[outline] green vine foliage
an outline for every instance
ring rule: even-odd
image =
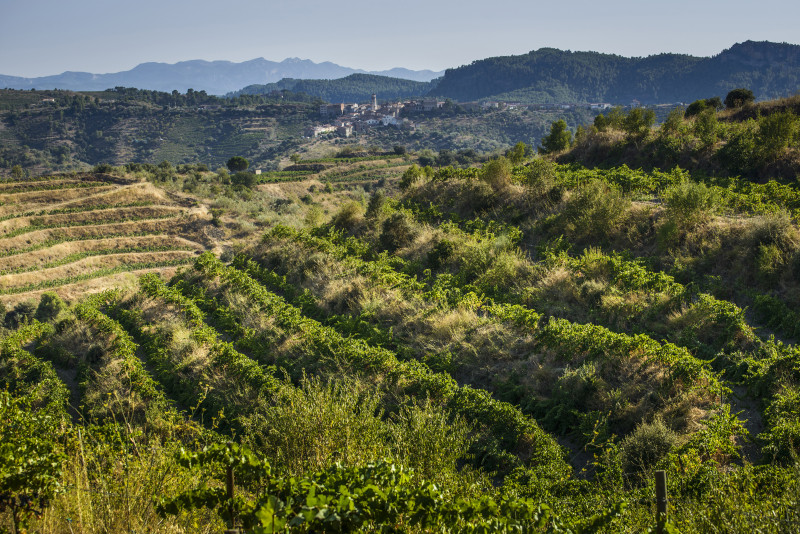
[[[15,397],[7,392],[0,392],[0,513],[10,508],[16,533],[26,529],[31,519],[41,516],[52,498],[64,489],[61,482],[63,454],[57,444],[52,439],[61,423],[61,418],[46,411],[35,411],[31,406],[30,399],[23,397]]]
[[[228,523],[253,533],[300,532],[353,532],[357,531],[404,532],[411,528],[425,531],[478,533],[545,532],[581,533],[593,532],[607,525],[623,512],[625,504],[621,503],[603,512],[578,522],[564,523],[553,516],[551,507],[528,499],[500,498],[449,499],[447,493],[435,485],[417,477],[412,469],[381,461],[358,467],[348,467],[337,464],[312,476],[300,478],[273,476],[270,465],[247,449],[233,443],[212,445],[199,452],[181,452],[178,462],[188,468],[202,470],[213,480],[175,497],[160,497],[158,504],[158,513],[167,516],[202,507],[213,509]],[[229,496],[220,483],[230,469],[244,494]]]

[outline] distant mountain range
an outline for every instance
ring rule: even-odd
[[[743,87],[751,89],[759,100],[790,96],[800,92],[800,46],[794,44],[748,41],[734,46],[712,57],[699,57],[675,54],[662,54],[639,58],[631,58],[594,52],[574,52],[545,48],[522,55],[483,59],[468,65],[448,70],[430,94],[462,101],[489,99],[537,103],[600,102],[626,104],[635,99],[644,104],[687,102],[718,95],[724,97],[732,88]]]
[[[342,78],[355,73],[364,73],[427,82],[441,76],[442,72],[426,70],[417,71],[401,68],[371,72],[345,67],[329,62],[316,63],[309,60],[290,58],[277,62],[261,58],[243,62],[193,60],[171,64],[150,62],[141,64],[128,71],[106,74],[96,74],[81,72],[65,72],[58,75],[30,78],[0,75],[0,88],[19,89],[64,89],[78,91],[102,90],[120,86],[169,92],[176,90],[183,92],[190,88],[210,94],[221,95],[255,84],[268,84],[285,78],[306,79],[331,79]]]
[[[544,48],[523,55],[487,58],[443,72],[415,71],[400,68],[369,73],[328,62],[319,63],[293,58],[276,63],[262,58],[240,63],[221,61],[187,61],[174,64],[144,63],[128,71],[110,74],[67,72],[56,76],[25,78],[0,75],[0,88],[98,90],[121,86],[170,92],[176,90],[183,92],[190,88],[215,95],[257,94],[286,89],[334,102],[363,101],[375,92],[382,99],[427,95],[460,101],[501,100],[535,104],[606,102],[613,104],[630,104],[634,99],[644,104],[688,102],[713,96],[723,96],[734,87],[750,88],[759,100],[790,96],[800,92],[800,45],[748,41],[733,46],[712,57],[699,57],[677,54],[663,54],[634,58],[595,52],[575,52]]]

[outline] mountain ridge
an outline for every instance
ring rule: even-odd
[[[460,67],[448,69],[431,95],[463,101],[485,99],[519,100],[526,103],[605,102],[624,104],[637,100],[644,104],[687,102],[715,95],[724,95],[735,87],[749,87],[761,100],[790,96],[800,89],[800,44],[745,41],[734,45],[714,56],[706,57],[667,53],[629,58],[618,55],[587,51],[564,51],[552,48],[543,48],[521,55],[486,58]]]
[[[306,59],[287,58],[280,62],[267,60],[262,57],[242,62],[191,60],[174,63],[152,62],[141,63],[129,70],[112,73],[100,74],[76,71],[68,71],[55,75],[28,78],[0,74],[0,87],[12,89],[60,89],[80,91],[102,90],[119,86],[170,92],[174,90],[185,92],[190,88],[212,94],[221,95],[238,90],[250,85],[273,83],[285,78],[306,79],[337,79],[353,74],[373,74],[426,82],[441,76],[442,72],[423,70],[418,71],[397,67],[382,71],[368,71],[342,66],[329,61],[318,63]]]

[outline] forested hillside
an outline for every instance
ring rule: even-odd
[[[5,309],[0,350],[0,486],[3,527],[45,532],[105,531],[220,532],[233,525],[247,532],[645,532],[656,526],[654,472],[666,471],[669,502],[666,532],[795,532],[800,526],[800,350],[800,230],[798,181],[770,174],[770,163],[747,175],[710,176],[701,165],[635,168],[608,160],[601,166],[558,162],[570,149],[539,156],[521,145],[481,164],[417,166],[404,154],[296,160],[295,169],[256,176],[189,166],[127,164],[84,175],[69,174],[3,181],[5,281],[0,297]],[[195,233],[191,243],[172,238],[171,253],[182,266],[177,272],[146,273],[133,283],[68,288],[64,278],[44,276],[36,288],[14,278],[99,260],[114,265],[113,255],[136,255],[157,229],[134,228],[164,220],[186,223]],[[756,109],[746,106],[713,115],[723,128],[745,128],[753,112],[752,140],[779,161],[796,161],[798,119],[784,100]],[[624,144],[623,156],[664,136],[663,129],[633,128],[637,113],[596,126],[570,150],[581,150],[592,136]],[[697,117],[673,117],[668,135],[690,141]],[[781,116],[790,127],[786,144],[779,143],[759,121]],[[726,140],[713,145],[723,166]]]
[[[437,80],[430,82],[421,82],[397,78],[364,74],[352,74],[346,77],[333,80],[306,80],[286,78],[274,83],[263,85],[250,85],[227,96],[268,94],[274,91],[288,90],[298,93],[303,93],[332,103],[361,103],[371,101],[371,94],[380,95],[381,101],[386,101],[417,97],[427,94],[436,85]]]
[[[713,57],[705,58],[674,54],[662,54],[640,58],[631,58],[594,52],[574,52],[545,48],[522,55],[491,58],[476,61],[468,65],[448,70],[430,94],[466,101],[488,98],[533,103],[602,102],[627,105],[635,99],[645,104],[687,102],[716,95],[723,95],[737,87],[749,87],[763,100],[794,95],[800,86],[800,45],[748,41],[734,46]]]

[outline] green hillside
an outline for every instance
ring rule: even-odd
[[[284,79],[278,82],[264,85],[252,85],[230,94],[229,96],[253,95],[269,94],[273,92],[287,90],[312,96],[328,102],[338,103],[342,102],[351,103],[370,102],[372,94],[376,94],[381,101],[396,100],[406,98],[420,97],[426,94],[436,85],[437,81],[427,82],[420,82],[391,77],[363,74],[352,74],[346,77],[330,80],[296,79]]]
[[[776,157],[752,174],[713,175],[698,156],[686,168],[624,165],[647,157],[655,138],[693,140],[697,117],[673,117],[667,128],[650,129],[637,113],[602,118],[571,148],[539,156],[521,146],[479,165],[420,167],[411,158],[445,162],[440,154],[348,154],[295,161],[293,168],[259,177],[208,171],[203,165],[104,165],[102,173],[17,178],[0,183],[3,237],[3,324],[0,333],[0,526],[34,532],[218,532],[234,526],[246,532],[645,532],[656,527],[654,474],[665,471],[670,504],[666,532],[794,532],[800,524],[800,350],[800,232],[798,180],[775,173],[774,161],[796,162],[798,120],[789,100],[713,113],[722,131],[750,132],[757,154]],[[153,272],[99,286],[66,284],[73,279],[41,276],[35,266],[66,271],[93,262],[135,269],[135,260],[114,264],[115,246],[121,255],[172,255]],[[622,143],[599,165],[591,157],[590,143]],[[731,137],[715,143],[713,161],[726,168]],[[786,142],[761,120],[788,123]],[[161,234],[171,239],[168,249],[152,248]],[[181,224],[196,241],[181,239]]]
[[[465,101],[484,99],[504,99],[528,103],[607,102],[626,105],[635,99],[645,104],[688,102],[715,95],[723,95],[737,87],[749,87],[762,100],[794,95],[800,85],[800,45],[748,41],[737,44],[715,56],[706,58],[675,54],[662,54],[640,58],[631,58],[594,52],[575,52],[544,48],[524,55],[489,58],[448,70],[430,94]]]

